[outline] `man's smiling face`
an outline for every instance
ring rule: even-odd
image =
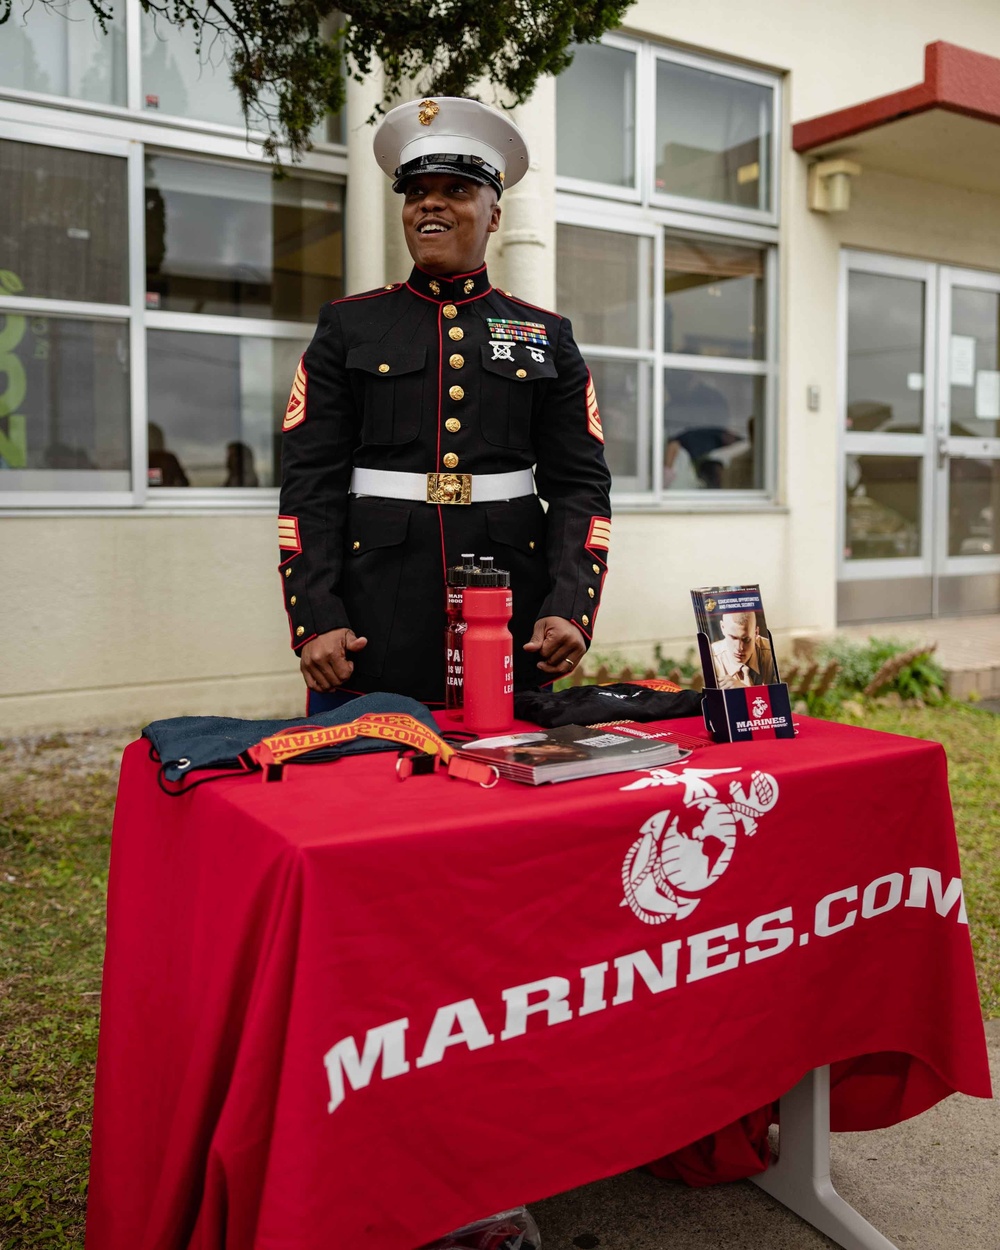
[[[457,175],[435,173],[413,176],[407,180],[403,192],[402,220],[407,247],[414,262],[423,270],[438,277],[471,272],[482,265],[489,235],[498,229],[501,211],[492,188]]]

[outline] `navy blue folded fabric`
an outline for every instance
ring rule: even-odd
[[[366,714],[387,713],[407,713],[433,732],[439,732],[432,715],[425,705],[407,697],[378,692],[354,699],[338,708],[306,717],[256,720],[209,716],[173,717],[152,722],[141,731],[158,754],[166,779],[175,783],[196,770],[240,768],[239,756],[247,748],[276,733],[301,726],[328,727],[346,723]],[[322,749],[322,758],[330,759],[349,754],[399,749],[398,744],[371,738],[358,739]],[[317,759],[320,754],[315,752],[303,759]]]

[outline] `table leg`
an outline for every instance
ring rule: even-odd
[[[846,1250],[898,1250],[895,1246],[836,1193],[831,1180],[829,1161],[829,1067],[820,1067],[810,1072],[780,1100],[779,1158],[766,1172],[752,1178],[757,1185]]]

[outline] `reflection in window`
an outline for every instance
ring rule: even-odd
[[[764,211],[770,207],[769,156],[773,123],[772,88],[660,59],[656,70],[656,150],[655,185],[658,192]]]
[[[997,339],[1000,322],[1000,295],[993,291],[954,287],[952,291],[952,339],[950,385],[951,435],[992,438],[1000,436],[1000,344]]]
[[[949,556],[994,555],[1000,553],[1000,460],[952,457],[949,463],[949,525],[948,534]]]
[[[238,90],[233,84],[225,40],[210,29],[204,31],[199,52],[199,36],[192,26],[172,25],[150,13],[144,13],[141,20],[143,108],[149,112],[230,126],[245,130],[246,126]],[[330,115],[311,135],[314,142],[344,143],[343,117]],[[268,113],[276,112],[276,96],[265,90],[261,102]],[[260,129],[261,119],[251,114],[251,128]]]
[[[0,139],[0,269],[3,294],[121,304],[128,300],[128,254],[126,161],[122,158]]]
[[[639,236],[560,224],[557,228],[557,307],[572,320],[576,341],[585,343],[640,348],[649,348],[651,240]]]
[[[923,429],[924,385],[924,283],[919,280],[853,271],[848,275],[847,392],[846,426],[851,431],[890,433],[914,433]]]
[[[650,487],[650,455],[646,421],[640,421],[640,414],[648,410],[649,400],[650,366],[642,362],[626,360],[605,360],[590,358],[589,363],[599,407],[605,442],[605,455],[617,492],[649,491]]]
[[[766,355],[765,324],[764,248],[694,237],[667,236],[664,249],[664,350],[668,352],[745,359],[764,359]]]
[[[576,48],[571,66],[556,78],[558,127],[557,134],[557,173],[561,176],[602,183],[617,187],[633,187],[636,181],[634,163],[635,131],[635,89],[636,55],[629,51],[605,45],[581,45]]]
[[[916,457],[849,455],[846,462],[846,533],[844,557],[848,560],[910,558],[920,556],[922,526],[920,480],[922,461]]]
[[[146,162],[146,229],[147,307],[169,311],[313,321],[320,305],[343,294],[343,186],[300,174],[276,181],[267,170],[152,155]]]
[[[664,371],[664,487],[673,490],[716,489],[739,490],[761,489],[763,482],[763,420],[765,400],[765,380],[763,376],[675,369]]]
[[[130,484],[129,387],[128,327],[125,322],[9,314],[0,314],[0,490],[127,490]]]
[[[297,364],[307,340],[273,340],[251,337],[150,330],[147,336],[148,353],[149,481],[150,487],[274,487],[279,481],[280,424]]]
[[[0,86],[10,88],[121,106],[126,104],[125,0],[102,4],[110,16],[107,25],[107,34],[103,33],[89,4],[81,0],[50,5],[26,0],[14,0],[12,14],[0,31]]]

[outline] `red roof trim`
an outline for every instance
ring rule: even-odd
[[[926,45],[924,81],[912,87],[844,109],[798,123],[793,126],[792,144],[795,151],[805,152],[911,115],[937,108],[1000,124],[1000,59],[941,41]]]

